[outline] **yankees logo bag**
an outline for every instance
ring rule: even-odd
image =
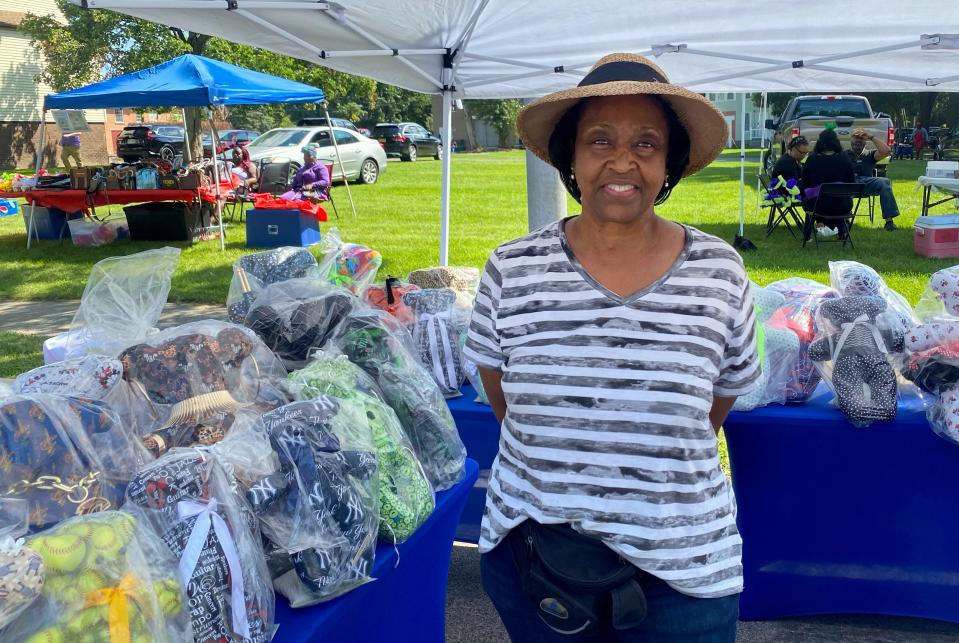
[[[274,627],[274,594],[255,516],[243,496],[235,490],[233,480],[217,460],[196,449],[174,449],[140,471],[127,486],[127,498],[130,504],[137,506],[175,559],[179,578],[185,588],[196,642],[267,643],[272,639]]]

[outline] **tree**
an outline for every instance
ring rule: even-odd
[[[66,0],[56,0],[65,20],[63,24],[51,16],[27,15],[19,27],[45,55],[48,64],[39,77],[58,92],[155,65],[185,53],[198,54],[322,88],[333,112],[355,121],[365,119],[378,107],[378,85],[373,80],[338,72],[301,60],[260,49],[149,22],[107,10],[84,9]],[[314,113],[317,107],[308,105],[283,105],[279,106],[241,106],[230,111],[243,123],[255,123],[258,129],[287,124],[304,115]],[[197,159],[201,149],[201,108],[186,109],[190,144],[184,154]],[[390,88],[384,94],[410,100],[411,92]]]
[[[509,147],[509,138],[515,134],[515,124],[516,118],[523,105],[521,101],[515,99],[489,100],[475,100],[467,101],[469,112],[482,120],[486,121],[496,130],[498,137],[498,146],[502,148]]]

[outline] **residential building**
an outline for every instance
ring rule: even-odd
[[[36,159],[43,100],[45,95],[54,92],[48,85],[36,81],[43,68],[44,62],[42,54],[30,44],[30,38],[17,30],[27,11],[37,15],[50,15],[62,17],[54,0],[35,0],[25,3],[20,0],[0,0],[0,91],[0,168],[7,169],[33,167]],[[104,127],[105,114],[103,110],[86,110],[86,119],[92,128],[81,135],[82,156],[85,162],[100,163],[108,160]],[[43,165],[59,165],[59,131],[48,114],[44,146]]]
[[[723,114],[730,129],[730,140],[726,143],[730,147],[736,147],[740,146],[741,129],[745,124],[747,147],[759,147],[763,132],[763,124],[762,108],[753,104],[753,93],[746,93],[746,111],[742,112],[742,94],[731,92],[710,92],[705,95]],[[774,118],[768,114],[765,118]],[[771,132],[766,132],[767,139]]]

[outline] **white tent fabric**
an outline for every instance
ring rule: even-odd
[[[611,51],[628,51],[652,56],[673,81],[699,92],[959,91],[959,13],[953,0],[847,2],[832,0],[811,0],[783,9],[743,0],[703,3],[667,3],[660,0],[581,0],[575,3],[553,0],[341,0],[332,3],[311,0],[72,0],[86,7],[112,9],[148,20],[259,47],[420,92],[444,94],[444,167],[441,203],[441,262],[446,264],[448,243],[450,108],[454,98],[528,98],[575,85],[597,59]]]

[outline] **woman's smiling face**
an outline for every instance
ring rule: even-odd
[[[654,203],[665,182],[669,127],[665,111],[657,99],[641,95],[590,98],[584,106],[577,125],[572,167],[582,195],[583,214],[605,222],[630,223],[652,214]]]

